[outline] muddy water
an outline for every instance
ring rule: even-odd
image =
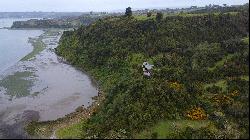
[[[47,34],[42,36],[42,40],[46,45],[45,49],[30,60],[26,61],[20,61],[14,66],[8,69],[2,73],[2,77],[0,77],[0,81],[5,81],[3,85],[0,84],[0,138],[26,138],[27,136],[22,128],[24,124],[32,120],[44,121],[57,119],[75,111],[76,108],[83,105],[86,107],[92,103],[92,97],[96,96],[98,92],[96,87],[88,76],[84,73],[67,64],[63,63],[59,57],[54,53],[54,49],[56,46],[63,31],[53,31],[52,35]],[[11,83],[15,83],[17,85],[26,83],[31,81],[27,90],[23,90],[20,85],[20,93],[26,92],[30,93],[21,94],[21,96],[13,96],[13,90],[9,90]],[[28,76],[24,75],[18,80],[14,78],[17,74],[18,71],[20,73],[25,72],[29,72]],[[15,87],[18,94],[19,89]]]

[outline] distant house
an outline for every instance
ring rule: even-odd
[[[148,62],[144,62],[142,66],[143,70],[143,74],[146,76],[149,76],[150,78],[151,74],[151,69],[152,69],[154,65],[149,64]]]

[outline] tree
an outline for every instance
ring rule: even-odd
[[[163,14],[160,12],[158,12],[156,16],[156,20],[159,21],[161,21],[163,18]]]
[[[152,13],[151,12],[147,12],[147,17],[151,17]]]
[[[126,8],[125,16],[132,16],[132,12],[131,7],[127,7],[129,8]]]

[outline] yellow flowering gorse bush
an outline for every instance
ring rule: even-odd
[[[236,96],[239,96],[240,92],[237,90],[235,90],[229,94],[234,97]]]
[[[232,98],[229,97],[225,95],[216,95],[212,98],[213,100],[213,101],[217,103],[219,105],[227,105],[232,103]]]
[[[205,110],[200,107],[196,107],[194,108],[189,111],[187,111],[187,117],[193,120],[203,120],[207,118],[207,116],[205,112]]]
[[[169,84],[170,88],[172,88],[177,91],[180,91],[182,89],[182,85],[175,81],[176,82],[170,82],[170,86]]]

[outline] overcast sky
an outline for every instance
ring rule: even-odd
[[[77,12],[100,11],[111,11],[124,9],[129,6],[135,9],[136,8],[153,8],[166,7],[170,8],[183,7],[188,7],[194,5],[198,6],[202,6],[210,4],[218,4],[220,5],[225,4],[232,5],[243,4],[248,3],[249,0],[0,0],[0,12],[17,12],[24,11],[22,12],[29,11],[52,11],[57,12],[61,11],[68,12],[74,11]]]

